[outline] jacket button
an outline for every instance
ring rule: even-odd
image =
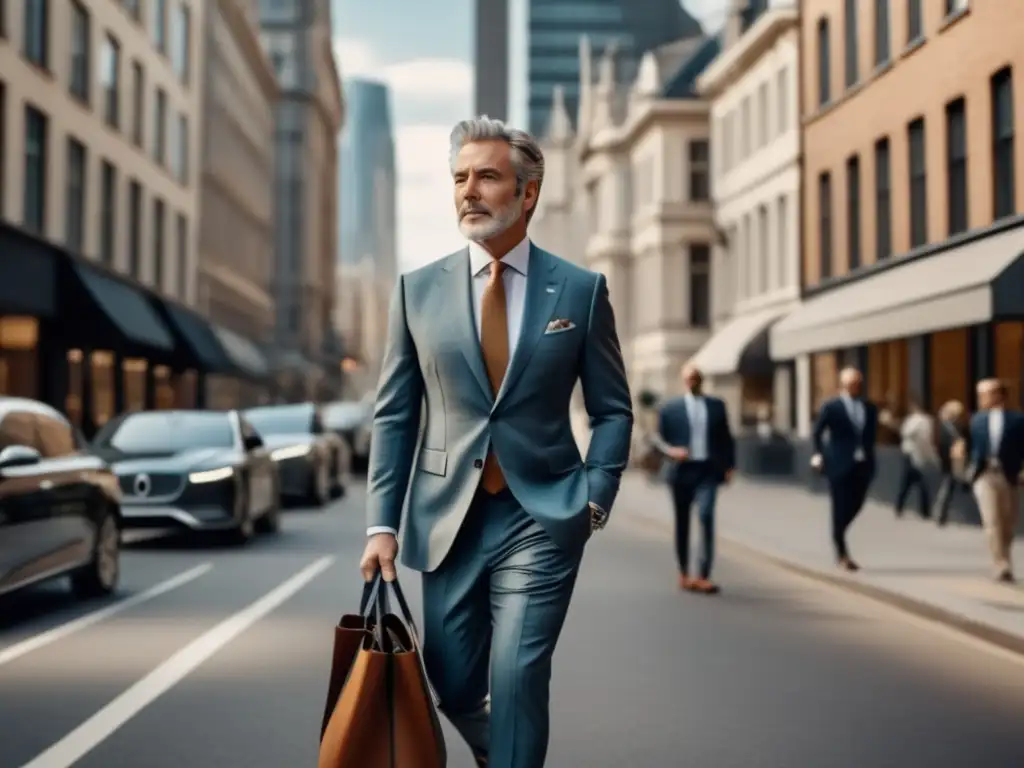
[[[477,458],[474,462],[474,468],[479,469],[483,468],[483,460]]]

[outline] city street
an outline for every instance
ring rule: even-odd
[[[621,498],[612,524],[591,542],[555,666],[552,744],[548,764],[554,768],[707,766],[711,768],[866,768],[870,766],[1006,768],[1024,763],[1024,660],[838,589],[817,583],[723,549],[717,573],[725,591],[715,598],[677,592],[667,527],[629,513],[629,498]],[[288,511],[278,537],[262,537],[244,551],[160,541],[134,545],[124,553],[121,601],[77,606],[59,583],[0,602],[0,768],[235,768],[301,768],[315,763],[333,624],[339,614],[355,608],[359,587],[356,564],[363,540],[362,488],[324,510]],[[469,754],[448,730],[451,768],[471,768]],[[410,596],[418,600],[417,580],[407,574]]]

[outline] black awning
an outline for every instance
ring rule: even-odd
[[[52,246],[6,224],[0,224],[0,314],[23,314],[38,317],[54,317],[57,307],[57,252]]]
[[[256,343],[226,328],[216,325],[211,326],[215,334],[231,362],[242,375],[256,379],[262,379],[268,376],[269,368],[266,358]]]
[[[74,305],[77,311],[92,316],[108,327],[114,333],[114,338],[96,338],[97,346],[105,345],[131,353],[135,353],[144,347],[170,353],[175,346],[172,334],[141,290],[110,276],[105,275],[86,264],[81,262],[71,264],[76,284]],[[72,322],[86,318],[71,318]]]
[[[169,320],[170,327],[180,336],[183,343],[190,351],[195,361],[195,366],[205,372],[229,373],[233,371],[233,365],[208,321],[190,310],[168,302],[161,302],[160,304]]]

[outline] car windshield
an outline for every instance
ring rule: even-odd
[[[94,445],[99,448],[112,448],[120,452],[129,454],[174,453],[193,448],[230,448],[234,443],[234,433],[228,415],[222,412],[167,412],[143,412],[129,415],[119,420],[109,423],[97,434]]]
[[[255,408],[245,412],[245,417],[261,435],[308,434],[312,432],[312,414],[310,409],[304,406],[294,407],[284,406]]]

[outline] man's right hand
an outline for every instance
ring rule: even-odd
[[[674,446],[668,449],[667,453],[670,458],[677,461],[685,461],[689,458],[689,454],[687,448]]]
[[[365,581],[370,582],[379,569],[385,581],[391,582],[398,578],[395,565],[398,551],[398,542],[396,537],[389,533],[377,533],[368,538],[360,564],[360,568]]]

